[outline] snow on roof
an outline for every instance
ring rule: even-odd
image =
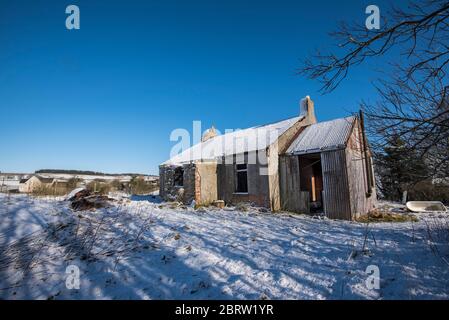
[[[294,117],[289,119],[266,125],[253,127],[246,129],[233,131],[225,134],[214,137],[204,142],[199,143],[188,149],[174,156],[170,159],[161,165],[179,165],[199,160],[215,160],[224,156],[228,156],[265,149],[276,141],[278,137],[298,121],[305,117]]]
[[[353,115],[352,117],[342,118],[330,121],[313,124],[304,129],[300,134],[293,142],[287,150],[286,154],[303,154],[323,151],[326,150],[336,149],[345,146],[350,134],[355,118]]]
[[[55,180],[53,178],[45,177],[37,175],[35,177],[38,179],[43,183],[51,183]]]

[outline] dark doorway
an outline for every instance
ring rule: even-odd
[[[319,153],[311,154],[303,155],[299,156],[300,180],[300,187],[301,191],[305,191],[309,192],[310,207],[311,213],[316,213],[323,212],[323,182],[321,161],[321,157]]]
[[[184,183],[183,177],[184,171],[182,167],[176,167],[174,173],[174,186],[178,186],[181,187],[185,184]]]

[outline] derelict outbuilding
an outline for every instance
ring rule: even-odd
[[[285,153],[281,155],[279,167],[280,173],[281,205],[284,210],[303,213],[322,212],[331,219],[339,219],[352,220],[372,210],[376,199],[373,169],[370,150],[364,134],[363,123],[363,115],[362,115],[313,124],[305,128],[291,144]]]

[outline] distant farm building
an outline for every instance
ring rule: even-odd
[[[36,191],[40,188],[46,187],[49,188],[53,186],[54,182],[54,180],[56,179],[43,177],[35,175],[27,179],[22,179],[20,182],[19,187],[19,191],[23,193],[31,193]]]

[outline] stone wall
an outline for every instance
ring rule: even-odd
[[[160,191],[159,189],[159,194],[164,200],[169,201],[174,197],[174,178],[175,168],[177,167],[171,166],[160,166],[159,169],[159,179],[160,177],[159,185]]]
[[[195,164],[187,164],[182,166],[183,170],[183,186],[175,186],[175,170],[180,167],[174,166],[159,166],[160,186],[160,197],[166,201],[180,201],[186,204],[190,204],[195,197]]]
[[[186,204],[190,204],[196,197],[196,188],[195,177],[196,165],[194,164],[187,164],[183,166],[184,173],[183,174],[183,178],[184,184],[183,182],[184,192],[183,199],[182,201]]]

